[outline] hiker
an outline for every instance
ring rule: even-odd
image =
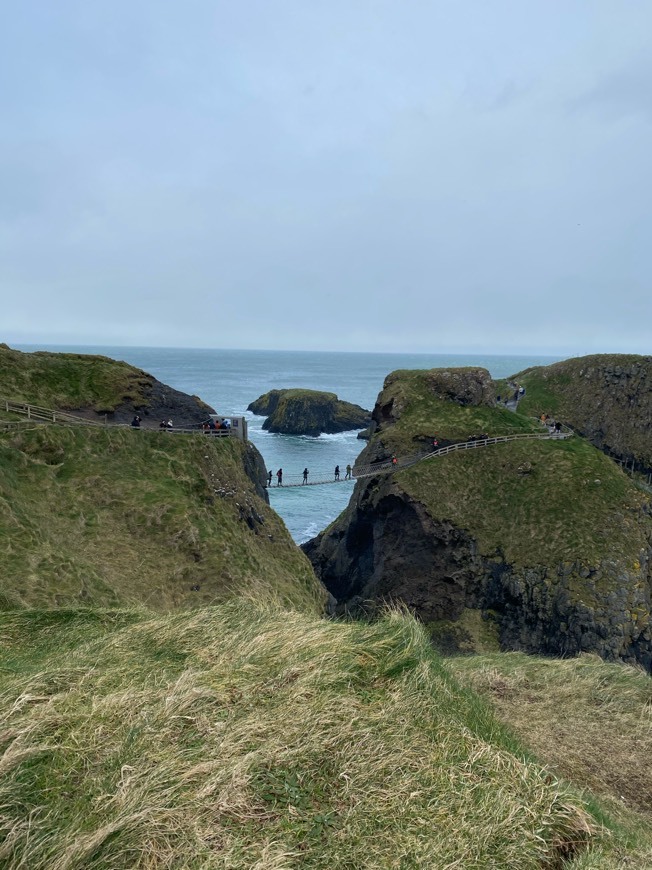
[[[393,466],[396,466],[397,464],[397,458],[394,454],[391,461]]]
[[[141,420],[141,418],[137,415],[135,415],[131,422],[131,426],[134,428],[140,428]]]
[[[166,425],[168,429],[172,429],[173,427],[173,421],[170,419],[169,418]]]
[[[334,476],[334,480],[339,482],[340,478],[340,470],[339,465],[335,465]]]
[[[560,421],[556,421],[555,426],[555,432],[556,434],[560,434],[561,432],[562,425]]]
[[[303,480],[302,485],[303,485],[307,484],[308,476],[309,472],[306,466],[303,471]]]
[[[276,474],[277,478],[277,486],[282,486],[282,482],[283,472],[282,468],[279,468]]]
[[[267,476],[267,486],[270,487],[271,487],[273,473],[270,469]]]
[[[347,464],[346,468],[346,472],[345,479],[351,479],[352,469],[351,465]]]
[[[439,446],[439,442],[437,437],[435,436],[433,439],[432,443],[433,449],[437,450]]]

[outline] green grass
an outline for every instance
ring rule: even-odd
[[[234,439],[210,439],[199,436],[173,436],[155,431],[53,426],[40,426],[33,429],[0,433],[0,544],[4,556],[0,583],[0,608],[29,607],[120,607],[139,603],[155,610],[208,604],[248,589],[279,596],[299,607],[319,607],[323,596],[307,560],[296,547],[280,518],[258,497],[243,469],[243,446]]]
[[[0,345],[0,382],[3,396],[9,399],[26,402],[48,408],[68,409],[91,408],[99,413],[110,413],[123,403],[147,404],[145,394],[152,380],[150,375],[123,362],[97,355],[41,352],[24,353],[10,349]]]
[[[450,441],[466,440],[469,435],[485,432],[491,436],[541,431],[537,421],[527,419],[504,408],[490,404],[462,405],[436,395],[433,391],[432,380],[438,376],[439,370],[427,371],[399,370],[388,376],[378,404],[392,407],[393,418],[391,425],[384,428],[379,437],[388,452],[407,456],[425,442],[429,444],[433,436]]]
[[[500,552],[508,562],[520,564],[552,564],[577,561],[593,564],[600,559],[624,559],[632,565],[646,545],[650,525],[644,510],[650,498],[638,490],[614,463],[582,439],[574,438],[567,441],[527,441],[499,444],[425,461],[399,474],[398,479],[404,490],[424,504],[433,517],[449,520],[470,533],[477,541],[481,553],[490,556]]]
[[[276,607],[232,602],[203,610],[148,618],[141,614],[60,614],[64,646],[59,645],[54,617],[46,617],[47,633],[34,653],[27,639],[41,626],[33,614],[0,614],[0,631],[13,658],[0,674],[1,746],[0,808],[0,861],[3,867],[36,870],[120,870],[124,868],[453,868],[555,868],[579,866],[584,850],[600,855],[602,868],[619,868],[619,840],[593,819],[579,793],[534,761],[473,691],[459,686],[431,649],[425,632],[412,618],[394,613],[373,625],[330,622]]]
[[[651,407],[649,397],[652,382],[650,372],[651,357],[620,354],[600,354],[562,361],[548,366],[531,368],[514,377],[526,387],[526,393],[519,404],[518,413],[538,417],[542,414],[549,414],[569,424],[592,439],[600,447],[608,447],[618,455],[629,459],[633,457],[646,468],[652,467],[652,441],[649,430]]]

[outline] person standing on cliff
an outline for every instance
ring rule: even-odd
[[[277,478],[277,486],[282,486],[282,482],[283,472],[282,468],[279,468],[276,474]]]
[[[303,480],[302,485],[303,485],[307,484],[309,471],[306,466],[303,471]]]

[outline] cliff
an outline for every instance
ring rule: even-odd
[[[652,635],[650,630],[652,533],[649,497],[635,487],[618,466],[580,437],[565,441],[517,441],[431,459],[393,475],[359,480],[347,509],[322,535],[303,546],[320,578],[345,609],[374,611],[386,599],[405,602],[428,626],[435,641],[447,650],[516,649],[564,656],[590,650],[608,659],[622,659],[652,667]],[[495,389],[487,372],[469,369],[444,372],[398,372],[388,376],[373,413],[375,432],[358,465],[390,455],[410,455],[435,434],[441,444],[467,439],[470,433],[509,434],[537,424],[494,405]]]
[[[136,413],[142,417],[144,427],[157,427],[162,419],[172,419],[176,427],[190,427],[198,425],[213,409],[196,396],[191,396],[165,385],[149,374],[126,363],[98,355],[44,352],[22,353],[0,343],[0,398],[25,402],[51,409],[71,412],[92,419],[106,419],[110,422],[129,422]]]
[[[513,380],[527,388],[525,395],[519,404],[519,413],[536,416],[546,413],[567,423],[597,447],[646,473],[652,470],[652,356],[602,354],[571,359],[543,367],[530,368],[514,376]]]
[[[25,420],[3,427],[4,408],[0,405],[0,540],[3,556],[0,572],[0,609],[145,606],[157,611],[206,605],[238,595],[266,596],[305,609],[321,611],[327,597],[306,558],[296,547],[280,518],[267,505],[264,461],[254,446],[231,437],[220,439],[125,427],[37,424]],[[97,414],[90,402],[118,417],[143,408],[147,394],[152,399],[159,387],[151,376],[102,357],[49,354],[20,354],[1,347],[0,394],[38,404]],[[170,390],[165,399],[180,424],[184,410],[195,418],[208,407],[192,397]]]
[[[260,397],[248,406],[248,410],[259,415],[268,415],[263,425],[265,430],[287,434],[317,436],[322,433],[330,434],[367,427],[371,420],[370,412],[357,405],[340,400],[334,393],[301,389],[287,389],[283,390],[273,390]]]

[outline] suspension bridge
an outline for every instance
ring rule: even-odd
[[[567,426],[561,432],[551,431],[546,428],[545,432],[522,433],[483,438],[476,438],[462,442],[456,442],[429,452],[387,459],[371,464],[352,466],[351,475],[343,473],[341,467],[338,477],[333,470],[328,472],[322,469],[309,473],[307,481],[303,479],[303,473],[287,475],[283,473],[282,484],[272,482],[268,488],[272,490],[281,490],[296,487],[332,484],[344,484],[365,478],[394,473],[428,460],[445,456],[454,452],[472,450],[515,441],[532,440],[564,440],[572,437],[573,433]]]

